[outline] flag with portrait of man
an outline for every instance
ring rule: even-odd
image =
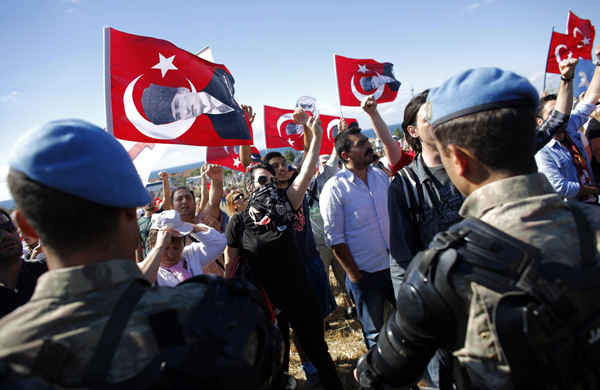
[[[105,26],[104,32],[105,46],[105,89],[107,124],[107,131],[119,139],[140,142],[205,146],[252,145],[252,130],[245,114],[234,99],[234,78],[224,65],[213,63],[177,47],[168,41],[128,34]]]

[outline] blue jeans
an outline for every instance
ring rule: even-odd
[[[384,304],[386,299],[395,306],[396,303],[389,268],[378,272],[370,273],[361,270],[363,277],[357,282],[352,282],[347,275],[345,281],[347,290],[350,297],[356,306],[358,318],[363,328],[363,334],[367,348],[371,348],[376,345],[379,333],[384,324]]]

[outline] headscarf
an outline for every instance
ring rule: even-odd
[[[293,221],[295,217],[295,213],[290,204],[289,200],[285,197],[278,194],[275,184],[270,183],[260,187],[253,191],[248,202],[247,207],[250,216],[256,225],[267,225],[272,222],[280,231],[284,230],[286,225]]]

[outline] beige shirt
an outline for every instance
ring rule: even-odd
[[[502,180],[483,186],[467,197],[460,211],[465,218],[476,217],[518,239],[540,249],[544,262],[559,262],[578,267],[581,263],[579,242],[574,218],[561,196],[556,193],[551,185],[542,173],[518,176]],[[473,282],[468,287],[471,291],[469,318],[464,347],[453,353],[468,373],[472,385],[478,389],[513,389],[510,369],[504,357],[492,325],[493,308],[501,295],[497,293]],[[600,208],[592,205],[581,205],[592,227],[596,229],[597,242],[600,243]]]

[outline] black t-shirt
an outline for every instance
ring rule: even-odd
[[[597,119],[592,118],[587,128],[586,135],[591,145],[592,140],[600,137],[600,123]],[[591,164],[592,170],[596,175],[600,175],[600,162],[596,158],[593,152]]]
[[[22,268],[16,286],[16,291],[0,286],[0,318],[11,312],[20,306],[28,302],[33,294],[39,276],[48,270],[45,260],[33,259],[35,260],[23,260]]]
[[[296,236],[298,247],[304,264],[308,263],[320,256],[312,229],[309,217],[310,217],[310,213],[306,197],[304,197],[301,205],[296,212],[294,224],[293,225]],[[288,189],[298,175],[298,172],[294,171],[288,183]],[[286,193],[287,189],[278,189],[278,193],[280,196]]]
[[[445,224],[448,228],[464,219],[458,214],[464,200],[461,194],[451,181],[443,165],[435,167],[425,167],[426,171],[428,171],[430,178],[440,194],[441,205],[440,216]]]
[[[286,229],[280,230],[272,224],[266,225],[255,225],[247,210],[233,215],[228,224],[225,234],[229,246],[236,248],[241,248],[253,271],[259,279],[273,304],[279,308],[289,307],[289,304],[310,293],[311,286],[308,280],[301,257],[292,223],[285,225]]]

